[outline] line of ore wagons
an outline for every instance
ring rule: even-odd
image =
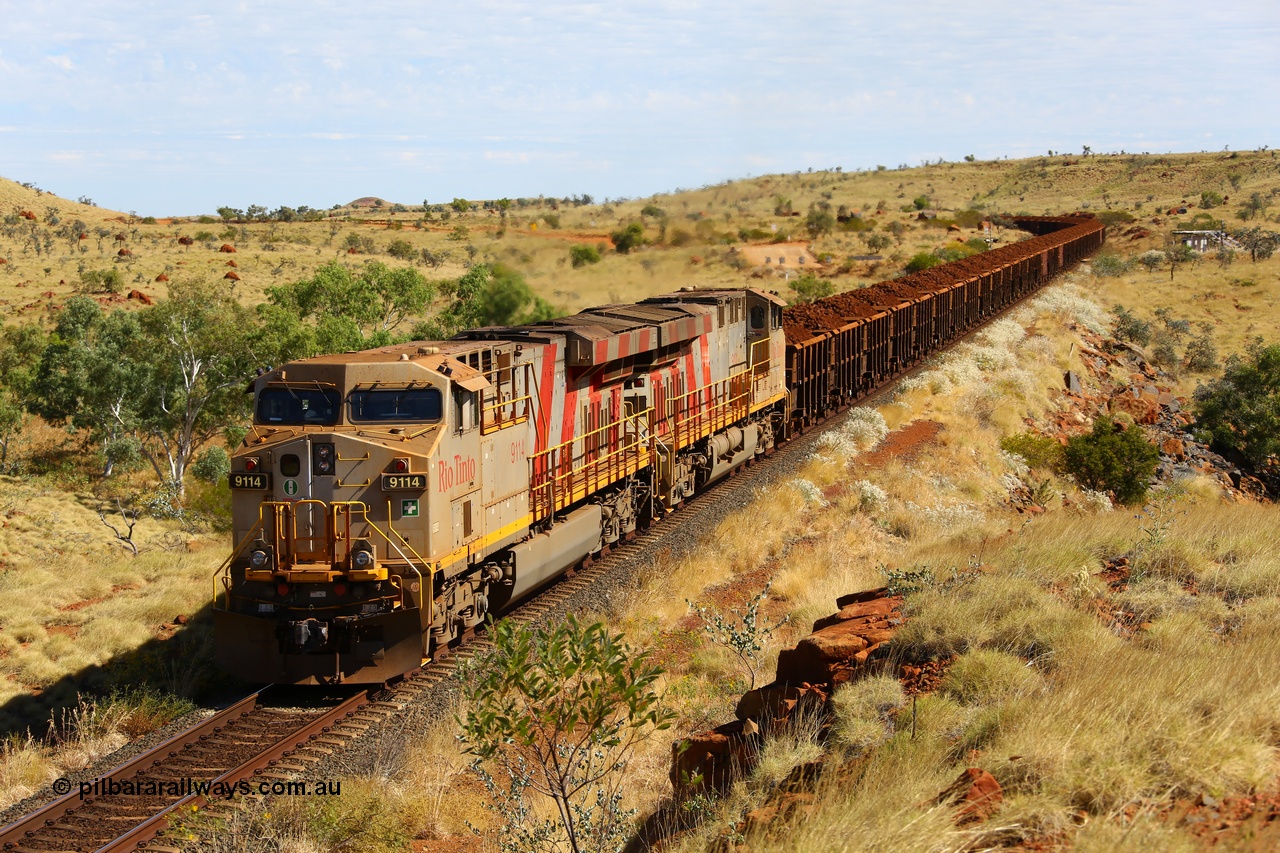
[[[1088,215],[1050,217],[1015,217],[1014,225],[1037,236],[893,280],[784,309],[783,318],[787,358],[787,386],[791,392],[791,429],[799,429],[856,401],[917,362],[944,347],[1099,249],[1105,238],[1104,223]]]

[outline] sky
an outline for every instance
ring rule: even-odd
[[[212,213],[218,206],[329,206],[369,195],[407,204],[528,196],[640,197],[761,174],[837,167],[854,170],[943,159],[1017,157],[1056,151],[1210,151],[1280,145],[1280,22],[1274,0],[1112,0],[980,0],[976,2],[759,0],[615,3],[371,0],[259,0],[253,3],[123,0],[87,3],[0,0],[0,175],[74,199],[85,195],[104,207],[158,216]]]

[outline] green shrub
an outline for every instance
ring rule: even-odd
[[[812,274],[804,273],[788,284],[797,295],[800,302],[809,302],[832,295],[834,288],[830,281],[821,279]]]
[[[618,253],[628,254],[632,249],[645,244],[644,230],[642,223],[634,222],[624,228],[613,233],[610,238]]]
[[[641,209],[640,214],[643,217],[664,218],[666,215],[664,210],[653,204],[647,204]]]
[[[1108,252],[1109,253],[1101,253],[1093,258],[1091,266],[1094,275],[1102,277],[1117,277],[1127,272],[1130,266],[1127,260],[1116,254]]]
[[[696,240],[695,235],[684,229],[676,228],[671,231],[667,239],[668,246],[678,248],[693,244]]]
[[[1124,211],[1118,210],[1108,210],[1097,213],[1097,217],[1105,226],[1110,227],[1134,222],[1135,218],[1130,214]]]
[[[414,247],[406,240],[398,239],[391,242],[387,249],[387,253],[393,257],[406,260],[415,257],[417,253]]]
[[[601,255],[599,251],[596,247],[588,245],[575,245],[570,247],[570,254],[571,264],[573,268],[579,268],[585,265],[598,263],[601,259]]]
[[[944,261],[948,262],[962,259],[976,254],[980,250],[976,250],[965,243],[955,242],[946,245],[937,251],[937,255]],[[982,245],[985,250],[985,242],[979,241]]]
[[[808,212],[805,223],[806,228],[811,237],[816,238],[831,231],[836,223],[835,216],[829,211],[818,208],[814,208]]]
[[[1212,441],[1216,447],[1238,450],[1253,466],[1262,466],[1272,457],[1280,454],[1280,345],[1254,346],[1245,359],[1233,355],[1228,361],[1222,377],[1195,391],[1196,430],[1200,438]]]
[[[1032,468],[1051,470],[1057,470],[1061,465],[1063,457],[1063,446],[1054,438],[1029,432],[1023,432],[1001,438],[999,443],[1002,450],[1020,457]]]
[[[223,447],[214,445],[209,447],[200,454],[191,468],[191,473],[201,480],[211,483],[217,483],[226,477],[230,472],[231,465],[229,456]]]
[[[1140,503],[1148,492],[1148,482],[1155,470],[1159,459],[1159,452],[1142,434],[1138,426],[1122,429],[1109,417],[1103,416],[1096,419],[1091,433],[1072,437],[1063,451],[1063,468],[1083,487],[1112,493],[1118,502],[1126,504]]]
[[[99,292],[118,293],[124,288],[124,281],[118,269],[103,269],[101,270],[85,270],[80,273],[80,291],[88,293]]]
[[[1214,191],[1203,191],[1201,194],[1201,208],[1210,209],[1222,205],[1223,201],[1222,195]]]
[[[923,210],[929,206],[930,200],[927,195],[921,195],[912,199],[912,206],[917,210]]]
[[[1188,343],[1185,353],[1185,367],[1192,372],[1207,372],[1218,369],[1217,350],[1209,331],[1205,331],[1200,335],[1193,339]]]
[[[906,271],[909,273],[917,272],[931,268],[945,262],[941,258],[934,253],[926,252],[921,252],[912,257],[906,266]]]
[[[1111,312],[1114,316],[1112,334],[1117,340],[1130,342],[1141,346],[1145,346],[1151,342],[1152,331],[1150,323],[1139,319],[1128,309],[1119,305],[1115,305]]]

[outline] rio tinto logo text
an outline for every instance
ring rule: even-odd
[[[474,481],[476,474],[476,463],[474,458],[455,455],[451,461],[442,459],[437,462],[438,487],[440,492],[445,492],[457,485]]]

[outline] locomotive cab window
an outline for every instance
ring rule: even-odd
[[[759,305],[752,307],[750,313],[750,325],[753,330],[759,330],[765,327],[766,312],[764,307]]]
[[[349,417],[352,422],[367,423],[394,422],[399,423],[434,423],[442,418],[442,395],[437,388],[409,388],[405,389],[389,389],[355,390],[348,397]]]
[[[268,387],[259,394],[255,412],[257,423],[277,425],[332,425],[337,423],[340,403],[340,396],[336,390],[330,390],[314,387]]]

